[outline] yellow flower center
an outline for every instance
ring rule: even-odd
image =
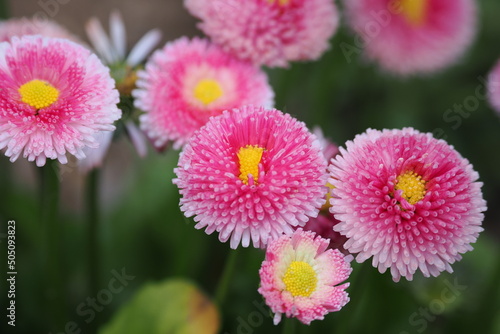
[[[59,91],[49,83],[45,81],[34,79],[22,85],[18,90],[21,96],[21,101],[37,109],[45,108],[49,106],[56,102],[59,96]]]
[[[425,23],[426,16],[428,5],[428,0],[399,0],[401,8],[402,13],[406,19],[411,25],[416,26],[420,26]]]
[[[308,297],[316,290],[317,282],[318,282],[317,275],[315,271],[309,263],[302,261],[293,261],[288,268],[283,278],[284,283],[287,291],[289,291],[294,297],[299,296]]]
[[[239,160],[239,166],[240,173],[239,177],[244,183],[248,185],[248,175],[251,174],[255,182],[258,180],[259,171],[258,164],[260,163],[264,149],[257,146],[248,145],[245,147],[243,147],[238,151],[237,156]]]
[[[277,3],[281,6],[285,6],[287,5],[292,1],[290,0],[269,0],[267,1],[271,4],[275,4],[273,3],[279,2]]]
[[[197,99],[206,106],[220,98],[223,94],[222,88],[218,82],[214,80],[208,79],[204,79],[199,81],[194,90],[194,95],[196,99]]]
[[[407,202],[413,205],[423,199],[426,193],[426,181],[419,175],[412,171],[408,171],[397,177],[397,182],[395,186],[395,190],[403,190],[402,196],[407,200]]]

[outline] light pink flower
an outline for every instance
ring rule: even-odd
[[[142,128],[148,135],[156,148],[160,149],[172,140],[174,148],[179,148],[185,144],[196,130],[206,123],[211,116],[219,115],[224,110],[235,108],[249,104],[271,107],[273,103],[273,93],[267,81],[267,77],[264,72],[246,62],[240,60],[227,53],[207,40],[195,38],[191,41],[187,38],[181,38],[171,43],[167,43],[163,50],[156,51],[146,66],[146,70],[139,73],[138,89],[133,92],[136,106],[146,112],[140,119]]]
[[[349,286],[349,282],[339,285],[348,278],[352,270],[349,263],[338,250],[327,249],[329,242],[311,232],[306,232],[299,229],[291,236],[283,236],[269,244],[266,251],[266,257],[259,272],[261,280],[261,285],[258,291],[265,299],[266,303],[275,314],[274,323],[279,323],[283,313],[288,317],[295,317],[303,323],[308,324],[314,320],[322,320],[327,313],[338,311],[349,302],[348,293],[344,290]]]
[[[293,227],[305,224],[309,218],[317,216],[319,209],[323,203],[327,176],[326,165],[315,136],[310,133],[303,123],[280,111],[248,106],[228,112],[213,118],[193,136],[182,152],[175,172],[178,178],[173,181],[179,187],[181,195],[181,209],[187,217],[194,216],[198,229],[205,228],[208,235],[217,230],[221,243],[231,239],[231,248],[236,248],[241,242],[243,247],[248,247],[251,239],[255,247],[264,247],[270,239],[277,239],[280,235],[293,233]]]
[[[333,0],[326,0],[185,0],[185,4],[188,10],[202,21],[199,26],[213,41],[242,59],[249,60],[258,65],[286,67],[289,61],[316,60],[329,48],[329,40],[338,27],[339,16]]]
[[[500,113],[500,60],[495,66],[489,75],[488,82],[488,96],[490,103],[496,111]]]
[[[473,249],[471,243],[475,242],[482,229],[481,225],[486,207],[481,190],[482,183],[476,181],[479,176],[470,163],[444,141],[435,139],[430,133],[424,134],[408,127],[402,130],[389,130],[379,131],[370,129],[348,142],[330,166],[331,177],[328,181],[335,187],[332,192],[331,211],[340,222],[333,228],[348,238],[344,246],[350,253],[359,253],[355,259],[360,263],[372,257],[372,264],[382,272],[390,268],[393,279],[397,282],[402,275],[410,281],[418,268],[426,277],[439,275],[444,270],[452,272],[451,264],[461,259],[461,254]]]
[[[20,39],[15,37],[9,42],[0,43],[0,84],[2,88],[0,96],[0,149],[7,148],[5,154],[14,162],[21,154],[30,161],[36,160],[37,166],[43,166],[47,159],[58,159],[62,164],[67,162],[66,152],[80,159],[84,158],[83,148],[87,146],[98,147],[94,136],[98,131],[114,131],[113,122],[119,118],[121,113],[117,107],[118,93],[114,88],[114,83],[109,74],[109,69],[102,64],[97,57],[81,46],[67,40],[34,36],[26,36]]]
[[[62,38],[67,39],[82,44],[78,37],[77,37],[55,22],[49,20],[45,20],[21,18],[14,18],[0,22],[0,42],[9,41],[13,37],[21,37],[27,35],[41,35],[45,37]]]
[[[349,24],[362,38],[367,56],[379,63],[384,70],[400,75],[423,74],[437,71],[453,64],[462,56],[470,45],[475,35],[476,29],[476,5],[474,0],[344,0]]]

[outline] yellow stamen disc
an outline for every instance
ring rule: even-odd
[[[37,109],[41,109],[49,106],[56,102],[59,96],[59,91],[49,83],[45,81],[34,79],[22,85],[18,90],[21,96],[21,101]]]
[[[223,91],[220,84],[217,81],[209,79],[204,79],[199,81],[194,90],[194,95],[196,99],[206,106],[207,105],[217,100],[223,95]]]
[[[279,2],[277,3],[281,6],[285,6],[287,5],[292,1],[290,0],[269,0],[267,1],[271,4],[275,4],[273,3]]]
[[[416,26],[420,26],[425,23],[428,4],[428,0],[400,0],[400,6],[402,13],[408,22],[412,25]]]
[[[294,297],[299,296],[308,297],[316,290],[317,282],[318,282],[317,275],[315,271],[312,266],[308,263],[303,261],[293,261],[288,268],[283,278],[284,283],[287,291],[289,291]]]
[[[244,182],[242,183],[248,184],[248,175],[251,174],[254,180],[254,181],[258,181],[259,171],[258,166],[261,160],[264,149],[257,146],[248,145],[243,147],[238,151],[237,156],[239,160],[239,167],[240,173],[239,178]]]
[[[412,171],[408,171],[397,177],[397,181],[395,187],[396,190],[402,190],[403,192],[402,196],[407,200],[407,202],[413,205],[423,199],[426,193],[426,181],[422,179],[422,177],[416,173]]]

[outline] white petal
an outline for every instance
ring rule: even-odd
[[[148,55],[156,46],[160,42],[162,35],[159,29],[152,29],[142,37],[133,48],[130,53],[126,61],[131,67],[134,67],[143,61]]]
[[[124,23],[119,11],[116,10],[111,13],[110,20],[110,29],[111,39],[114,46],[114,50],[115,50],[120,60],[125,59],[126,53],[126,32]]]
[[[110,145],[112,140],[113,135],[113,131],[102,131],[95,134],[94,137],[99,144],[98,148],[93,148],[85,147],[83,150],[86,156],[84,159],[78,161],[78,165],[81,171],[85,173],[89,171],[94,168],[101,166]]]
[[[95,50],[103,60],[106,63],[114,63],[117,59],[113,47],[100,22],[94,17],[86,23],[85,28],[89,39]]]
[[[140,131],[132,121],[128,121],[125,125],[129,136],[131,141],[135,148],[138,154],[141,158],[145,157],[147,153],[147,140],[145,136],[142,131]]]

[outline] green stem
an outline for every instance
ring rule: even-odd
[[[215,292],[215,303],[220,307],[222,306],[226,296],[229,287],[230,281],[234,273],[236,266],[237,258],[239,250],[231,250],[227,257],[224,269],[222,275]]]
[[[482,294],[482,302],[475,317],[476,317],[476,328],[483,328],[482,332],[487,333],[494,333],[494,327],[495,322],[494,320],[498,313],[497,311],[500,303],[500,287],[499,283],[500,277],[500,261],[497,261],[496,266],[492,274],[488,280],[486,280]]]
[[[87,176],[86,195],[87,223],[87,241],[88,263],[88,288],[91,296],[97,296],[99,285],[99,242],[98,238],[99,222],[99,186],[100,174],[97,168],[91,170]],[[96,332],[100,322],[99,312],[94,320],[90,325],[88,329],[92,332]]]
[[[44,244],[46,283],[46,297],[49,307],[48,309],[51,326],[55,329],[62,329],[65,319],[65,298],[61,264],[61,254],[63,254],[61,247],[61,227],[58,220],[59,198],[59,188],[58,167],[56,161],[48,160],[46,164],[41,170],[41,226],[44,237]]]
[[[87,176],[86,200],[88,225],[87,236],[88,257],[89,285],[90,294],[94,296],[97,294],[99,286],[99,245],[98,238],[99,216],[99,181],[100,177],[98,169],[92,169]]]
[[[283,329],[282,333],[285,334],[294,334],[296,331],[296,322],[294,318],[289,318],[285,317],[283,323]]]

